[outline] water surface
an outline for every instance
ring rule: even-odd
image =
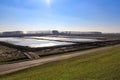
[[[16,45],[24,46],[35,47],[47,47],[54,46],[65,45],[69,45],[74,43],[64,42],[53,41],[45,40],[32,39],[20,38],[0,38],[0,41],[6,42]]]
[[[93,39],[83,38],[71,38],[59,37],[27,37],[29,38],[40,39],[53,40],[65,41],[78,42],[90,42],[101,41],[97,39]]]

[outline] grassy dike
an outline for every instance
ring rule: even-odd
[[[120,47],[116,47],[118,48],[115,48],[98,52],[91,54],[89,54],[78,57],[65,60],[54,62],[40,66],[16,72],[11,74],[0,76],[0,80],[120,80]]]

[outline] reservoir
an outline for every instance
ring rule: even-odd
[[[74,38],[62,37],[27,37],[33,39],[38,39],[49,40],[62,41],[75,42],[94,42],[99,41],[101,40],[89,38]]]
[[[33,39],[19,38],[0,38],[0,42],[1,41],[9,43],[16,45],[25,46],[32,47],[36,48],[34,47],[49,47],[53,46],[66,45],[74,44],[75,43],[63,42],[54,41],[44,40]]]
[[[26,37],[22,38],[16,37],[6,37],[4,38],[0,38],[0,41],[5,42],[16,45],[25,46],[36,48],[39,47],[48,47],[55,46],[68,45],[75,44],[72,42],[94,42],[99,40],[95,39],[91,39],[77,38],[70,38],[56,37]]]

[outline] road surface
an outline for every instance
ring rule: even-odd
[[[0,65],[0,75],[6,74],[14,72],[25,69],[36,66],[42,65],[47,63],[61,60],[68,59],[74,57],[80,56],[81,55],[88,54],[100,51],[113,48],[120,46],[120,45],[114,45],[116,46],[111,46],[99,48],[88,50],[84,51],[80,51],[69,54],[59,55],[49,57],[35,60],[22,62],[17,63],[9,64]]]

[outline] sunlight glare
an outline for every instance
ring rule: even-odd
[[[49,6],[51,6],[52,1],[50,0],[45,0],[46,4]]]

